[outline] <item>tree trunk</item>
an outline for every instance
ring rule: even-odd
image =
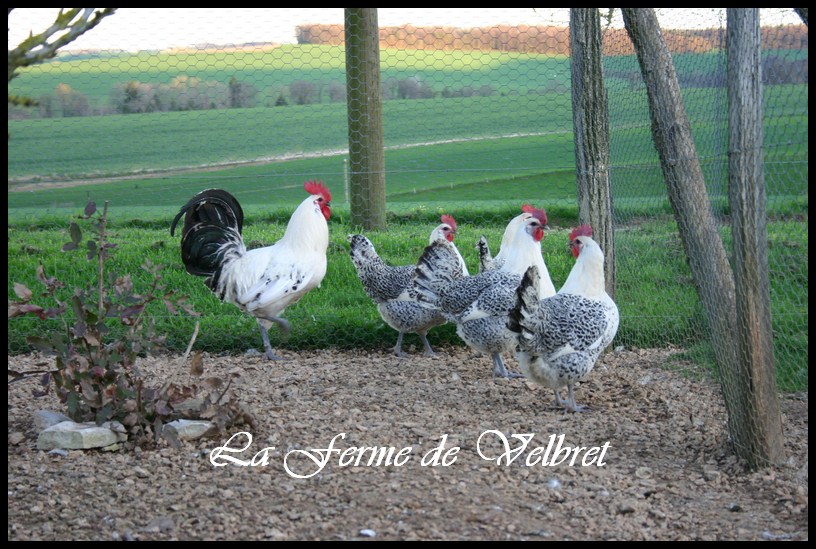
[[[734,271],[736,292],[737,354],[738,363],[743,367],[736,385],[723,389],[736,393],[731,399],[741,404],[745,424],[738,425],[739,435],[733,437],[735,442],[745,447],[745,453],[754,468],[784,461],[784,441],[776,382],[770,302],[770,293],[763,152],[760,28],[758,8],[727,8],[727,25],[729,122],[729,172],[731,217],[734,246]]]
[[[377,8],[345,8],[346,69],[350,174],[349,192],[352,225],[368,229],[384,229],[386,225],[385,206],[385,182],[380,69],[379,35]]]
[[[668,190],[669,199],[677,221],[682,242],[689,261],[694,281],[708,320],[712,342],[721,375],[730,431],[736,453],[752,463],[754,458],[748,446],[744,443],[746,403],[739,400],[730,388],[738,385],[741,373],[736,353],[736,301],[733,274],[714,219],[692,135],[689,121],[684,108],[676,73],[671,56],[662,38],[654,11],[647,8],[622,8],[624,23],[635,48],[647,91],[653,137]]]
[[[615,256],[613,235],[612,202],[609,173],[610,145],[608,99],[603,76],[601,26],[598,8],[570,8],[570,43],[572,78],[572,101],[579,212],[579,222],[593,227],[593,236],[605,253],[606,292],[615,299]]]

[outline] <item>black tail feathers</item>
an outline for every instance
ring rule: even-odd
[[[537,289],[540,277],[538,270],[535,266],[531,266],[526,271],[516,291],[517,300],[514,306],[510,309],[507,322],[507,326],[510,331],[518,333],[522,333],[525,318],[538,309],[538,294]]]
[[[243,211],[237,199],[228,192],[220,189],[207,189],[193,196],[180,210],[171,224],[170,233],[174,235],[175,228],[182,216],[185,218],[182,236],[193,226],[199,223],[213,224],[235,229],[241,234],[243,222]]]
[[[187,271],[192,275],[212,277],[215,282],[219,271],[231,243],[240,246],[243,221],[243,211],[236,198],[226,191],[218,189],[208,189],[197,194],[182,207],[172,222],[170,230],[172,236],[180,219],[184,215],[184,223],[182,231],[181,250],[182,260]]]

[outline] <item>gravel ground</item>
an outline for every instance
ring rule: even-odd
[[[728,451],[724,409],[717,385],[699,376],[695,380],[663,367],[671,350],[623,350],[607,353],[588,379],[577,388],[577,400],[591,411],[576,415],[550,409],[552,394],[521,379],[492,380],[490,360],[460,348],[438,350],[438,357],[398,359],[385,352],[337,351],[283,352],[288,360],[271,365],[260,358],[205,356],[206,375],[219,375],[240,367],[236,387],[240,399],[258,419],[256,428],[237,427],[213,439],[182,443],[182,448],[124,449],[117,452],[71,451],[64,457],[37,450],[31,414],[38,409],[62,410],[54,398],[31,399],[32,379],[8,386],[8,540],[160,540],[275,539],[600,540],[806,540],[808,536],[808,414],[806,394],[782,399],[788,464],[748,474]],[[322,470],[294,450],[326,449],[340,432],[334,447],[394,447],[404,464],[368,465],[368,452],[357,466],[340,464],[343,456],[335,452]],[[209,452],[235,434],[249,431],[254,440],[246,452],[222,455],[249,460],[265,447],[275,447],[258,466],[212,466]],[[564,435],[563,446],[593,448],[581,451],[575,466],[532,464],[553,435]],[[142,369],[157,380],[191,381],[179,357],[156,357],[143,361]],[[497,463],[504,436],[512,450],[521,442],[512,434],[535,434],[511,464]],[[445,433],[448,465],[421,464]],[[9,357],[9,368],[33,369],[49,363],[35,356]],[[240,434],[228,446],[242,448],[248,439]],[[598,459],[606,442],[602,467]]]

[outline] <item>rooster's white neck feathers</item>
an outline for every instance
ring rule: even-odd
[[[530,233],[528,221],[532,216],[528,214],[523,214],[511,220],[510,224],[515,224],[516,228],[515,234],[508,245],[502,245],[501,253],[507,250],[506,260],[499,270],[516,274],[523,275],[530,266],[536,266],[540,274],[540,283],[538,287],[538,293],[539,299],[550,297],[556,293],[542,254],[540,241],[536,241]]]
[[[291,216],[284,234],[280,241],[285,243],[296,249],[307,251],[325,251],[328,247],[329,236],[327,222],[321,211],[318,201],[319,195],[311,195],[305,199],[301,203]]]
[[[561,293],[577,294],[592,299],[597,299],[606,294],[604,271],[604,255],[599,245],[591,238],[587,236],[576,237],[581,243],[580,253],[565,283],[559,291]]]
[[[513,218],[507,225],[502,237],[499,251],[494,259],[494,261],[500,262],[506,260],[512,246],[512,243],[519,234],[519,227],[523,226],[526,220],[533,216],[529,213],[525,212]]]

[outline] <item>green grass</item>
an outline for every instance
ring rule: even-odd
[[[57,119],[9,120],[9,179],[67,179],[90,176],[105,176],[138,173],[148,167],[153,171],[289,157],[317,152],[346,150],[348,146],[345,105],[328,104],[272,108],[239,109]],[[384,110],[386,147],[423,143],[509,135],[551,133],[559,126],[561,139],[570,139],[569,99],[559,95],[557,116],[549,114],[546,125],[529,113],[554,107],[552,98],[530,96],[521,103],[511,98],[479,98],[388,101]],[[572,154],[560,153],[549,160],[565,167],[572,163]],[[466,166],[479,158],[464,153],[454,165]],[[502,162],[501,149],[491,154],[494,165]]]
[[[617,229],[618,283],[616,299],[621,312],[621,326],[614,344],[646,348],[673,345],[687,349],[704,364],[706,355],[694,349],[705,349],[708,339],[705,320],[673,222],[655,220]],[[261,343],[255,322],[234,307],[220,303],[198,278],[185,273],[178,256],[178,240],[167,233],[167,227],[142,227],[120,222],[112,213],[109,239],[118,245],[107,267],[108,273],[131,274],[137,289],[149,280],[140,267],[146,259],[164,266],[163,275],[166,286],[190,297],[195,310],[202,314],[198,319],[171,315],[158,306],[149,311],[160,333],[167,333],[167,347],[178,352],[185,349],[197,320],[202,324],[195,348],[215,352],[239,353]],[[334,348],[388,348],[394,344],[396,334],[381,321],[372,302],[365,295],[348,256],[347,235],[358,231],[334,218],[330,224],[329,266],[324,284],[286,312],[294,328],[289,340],[281,341],[273,329],[272,344],[291,349]],[[791,250],[807,250],[807,232],[797,220],[770,223],[773,310],[779,385],[784,391],[807,388],[807,264],[781,273],[775,266],[790,263]],[[40,287],[34,277],[38,262],[42,262],[47,274],[66,283],[65,296],[75,287],[87,287],[93,284],[95,269],[80,253],[62,253],[58,251],[69,238],[65,229],[35,229],[16,223],[9,226],[9,296],[14,282],[22,282],[37,292]],[[383,258],[391,264],[414,264],[442,210],[415,207],[390,214],[388,231],[367,233]],[[517,206],[502,208],[454,211],[460,228],[457,243],[471,270],[477,272],[476,240],[483,234],[497,247],[507,219],[516,213]],[[560,287],[574,262],[566,248],[567,228],[548,231],[542,247],[554,283]],[[255,207],[249,207],[244,239],[253,244],[271,244],[283,234],[285,219],[268,220],[285,215],[285,211],[268,218]],[[9,354],[28,351],[24,336],[66,328],[57,322],[28,319],[8,320]],[[431,333],[432,344],[462,345],[451,326],[442,326]],[[407,336],[406,345],[420,345],[416,336]],[[112,326],[111,337],[116,337],[116,326]]]
[[[10,131],[8,174],[10,180],[103,176],[217,165],[347,148],[345,103],[298,106],[33,120],[9,120]],[[572,129],[569,58],[495,51],[382,50],[382,82],[414,76],[438,90],[493,85],[496,96],[385,101],[384,109],[385,140],[388,147],[448,140],[518,134],[563,134],[568,140]],[[344,81],[343,48],[334,46],[286,45],[263,52],[253,51],[120,54],[79,59],[56,60],[28,68],[11,83],[10,92],[38,97],[63,82],[100,102],[106,99],[113,85],[132,80],[163,84],[180,75],[226,82],[234,75],[254,83],[261,91],[290,84],[292,80]],[[769,160],[782,156],[806,159],[808,85],[767,85],[764,95],[767,113],[766,148]],[[645,94],[640,90],[611,87],[609,96],[613,154],[618,164],[654,164]],[[723,88],[691,88],[682,90],[701,158],[724,157],[727,104]],[[720,53],[675,55],[679,73],[723,71],[723,57]],[[543,149],[537,170],[547,172],[572,166],[572,153]],[[605,58],[608,71],[637,71],[635,56]],[[514,158],[503,159],[499,151],[487,157],[482,152],[447,167],[466,169],[474,158],[491,158],[494,164],[514,165]],[[785,52],[789,57],[803,52]]]

